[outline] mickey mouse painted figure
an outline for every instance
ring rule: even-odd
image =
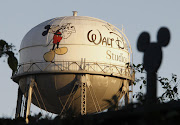
[[[52,26],[48,25],[43,28],[47,29],[41,34],[44,36],[48,34],[49,33],[50,33],[54,34],[53,39],[53,46],[52,50],[54,50],[56,43],[57,45],[57,49],[58,49],[60,41],[62,40],[62,32],[61,34],[59,25],[50,25]],[[51,41],[50,41],[48,45],[49,45]]]
[[[53,34],[53,37],[46,46],[46,47],[49,46],[52,41],[53,41],[53,45],[52,49],[48,52],[45,53],[44,56],[43,55],[45,61],[49,62],[53,61],[53,60],[55,56],[55,54],[62,55],[66,54],[68,50],[68,48],[66,47],[60,47],[59,49],[59,43],[60,43],[62,39],[66,39],[71,36],[72,33],[75,33],[75,27],[70,24],[72,23],[66,23],[61,26],[57,25],[47,25],[43,28],[46,29],[46,30],[42,32],[42,35],[45,36],[49,33]],[[56,49],[55,46],[55,45],[57,45]]]
[[[170,33],[168,29],[164,27],[163,27],[159,29],[157,36],[157,43],[150,43],[150,37],[149,33],[145,32],[141,33],[138,39],[137,44],[137,48],[140,52],[144,52],[143,64],[145,69],[147,72],[147,87],[146,102],[149,103],[156,103],[157,100],[156,99],[157,88],[156,86],[157,74],[156,74],[161,64],[162,60],[162,48],[163,46],[167,46],[170,40]]]

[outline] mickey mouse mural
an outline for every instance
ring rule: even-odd
[[[156,83],[157,81],[157,71],[159,68],[161,64],[163,55],[162,52],[162,47],[166,46],[169,44],[170,38],[170,31],[165,27],[161,27],[158,32],[157,37],[157,43],[150,43],[150,36],[148,32],[145,32],[141,33],[138,39],[137,44],[137,48],[140,52],[144,52],[143,64],[145,69],[147,72],[147,87],[146,102],[149,103],[156,103],[157,87]]]
[[[50,51],[45,53],[44,56],[43,55],[45,61],[49,62],[53,61],[53,60],[55,56],[55,54],[59,55],[63,55],[67,53],[68,49],[67,47],[60,47],[59,49],[59,45],[62,39],[67,39],[71,34],[76,32],[75,27],[70,24],[72,23],[66,23],[61,26],[57,25],[47,25],[43,28],[46,30],[42,32],[42,35],[45,36],[49,33],[53,34],[53,37],[46,46],[49,46],[51,42],[53,42],[53,46],[51,50]],[[55,47],[56,45],[56,49]]]

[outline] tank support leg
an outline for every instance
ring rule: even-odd
[[[125,88],[126,91],[124,99],[125,97],[125,106],[129,104],[129,82],[130,81],[126,80],[124,82],[126,89]]]
[[[17,102],[16,111],[15,118],[21,117],[20,116],[21,110],[22,100],[23,94],[20,88],[20,87],[19,85],[18,92]]]
[[[25,116],[26,120],[25,118],[27,125],[29,122],[29,121],[28,117],[30,113],[30,109],[32,98],[32,94],[34,83],[35,82],[34,79],[31,79],[31,81],[29,85],[29,88],[27,96],[27,104],[25,108],[26,108]]]
[[[87,84],[86,75],[82,75],[81,78],[81,115],[86,115],[86,92]]]
[[[125,105],[126,107],[129,103],[129,93],[126,93],[125,96]]]

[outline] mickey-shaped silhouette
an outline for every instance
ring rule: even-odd
[[[137,49],[141,52],[144,52],[143,64],[145,69],[147,72],[147,88],[146,101],[149,103],[155,103],[156,101],[156,85],[157,75],[156,73],[160,66],[162,61],[162,51],[161,47],[166,46],[167,46],[170,40],[170,33],[168,29],[164,27],[163,27],[159,29],[157,36],[157,43],[150,43],[150,37],[149,33],[145,32],[141,33],[138,39],[137,45]]]

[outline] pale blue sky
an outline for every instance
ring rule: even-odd
[[[180,75],[179,66],[180,60],[178,56],[180,52],[179,48],[180,44],[180,14],[179,16],[180,8],[180,1],[176,0],[152,0],[148,1],[144,0],[137,0],[133,1],[127,0],[75,0],[29,0],[15,0],[17,1],[9,0],[0,0],[0,13],[1,17],[0,24],[0,39],[3,39],[10,43],[13,43],[16,47],[18,51],[21,41],[25,34],[32,28],[38,24],[49,19],[56,17],[67,16],[71,16],[74,10],[78,11],[78,16],[88,16],[98,18],[106,21],[112,24],[121,29],[122,23],[125,30],[125,33],[129,40],[131,44],[133,52],[135,64],[142,62],[142,54],[137,51],[136,46],[136,42],[139,35],[142,31],[148,31],[151,35],[151,40],[156,42],[156,35],[158,30],[161,26],[165,26],[169,28],[171,33],[171,40],[169,46],[163,49],[164,55],[163,62],[159,71],[159,75],[167,77],[171,76],[171,73],[175,73],[179,76]],[[0,59],[0,76],[1,80],[0,85],[0,97],[1,101],[0,106],[0,117],[4,116],[9,117],[14,117],[16,105],[17,93],[18,85],[11,80],[11,72],[7,64],[2,61],[5,59]],[[32,107],[32,111],[38,110],[34,107]]]

